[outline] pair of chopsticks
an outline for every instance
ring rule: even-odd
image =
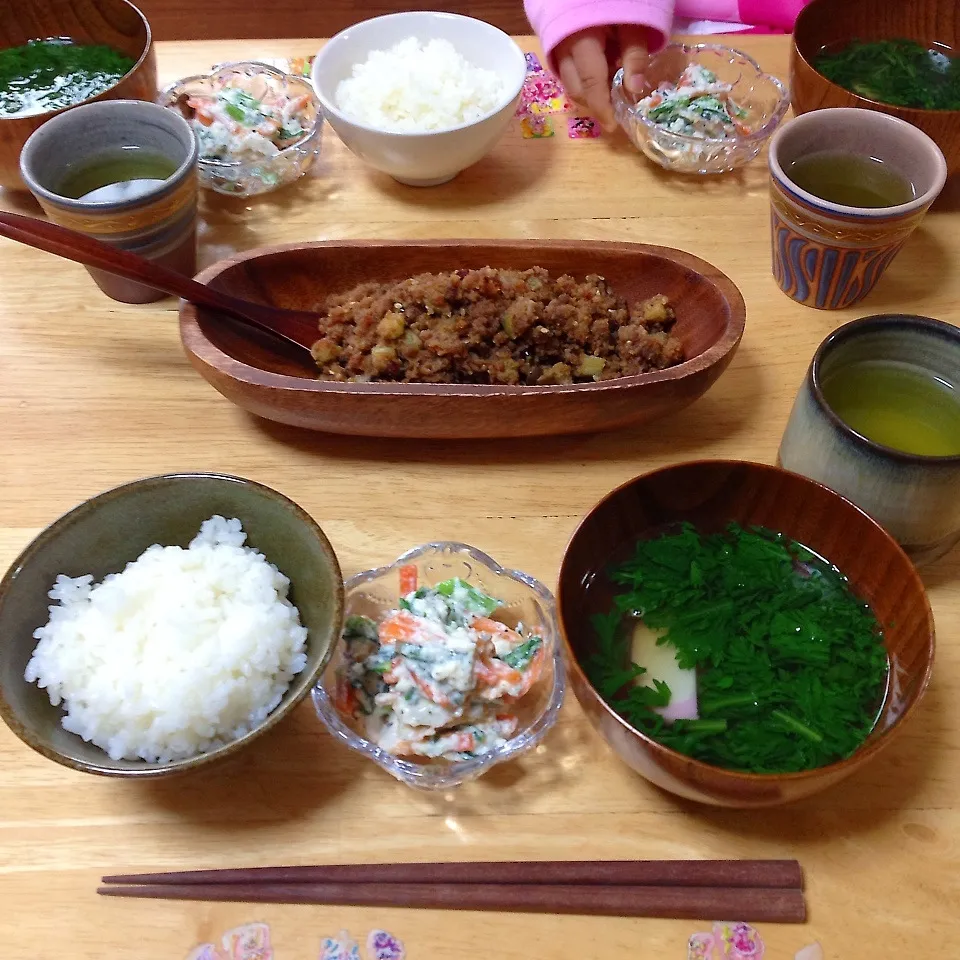
[[[105,876],[97,892],[108,896],[162,899],[449,909],[683,919],[800,923],[805,920],[802,871],[797,860],[697,860],[689,861],[558,861],[390,864],[267,867]]]

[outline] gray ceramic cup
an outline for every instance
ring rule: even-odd
[[[779,450],[778,465],[829,486],[868,512],[893,535],[918,566],[941,557],[960,541],[960,456],[928,456],[905,453],[868,440],[843,421],[824,399],[823,384],[848,366],[866,361],[895,361],[921,368],[960,389],[960,327],[920,316],[890,314],[862,318],[841,326],[822,342],[815,354],[796,399]]]
[[[150,259],[191,277],[196,271],[197,169],[198,145],[189,123],[179,114],[145,101],[109,100],[80,106],[53,117],[30,136],[21,152],[20,165],[24,181],[52,221]],[[126,148],[138,147],[167,159],[175,169],[171,176],[147,190],[117,199],[72,199],[57,192],[74,172]],[[115,300],[132,303],[152,302],[167,295],[157,290],[93,268],[87,268],[102,291]]]

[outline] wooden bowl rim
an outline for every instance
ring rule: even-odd
[[[126,73],[105,89],[82,100],[62,107],[40,113],[14,116],[0,116],[0,123],[33,120],[47,120],[76,107],[100,101],[109,93],[139,70],[148,57],[153,45],[152,29],[147,18],[137,5],[129,0],[113,0],[128,7],[138,15],[144,27],[146,36],[142,51],[133,65]]]
[[[960,119],[960,109],[934,109],[900,106],[862,96],[835,83],[826,77],[814,66],[806,52],[802,50],[797,38],[805,20],[814,15],[810,11],[821,6],[833,6],[837,0],[809,0],[797,16],[791,39],[792,52],[825,86],[832,93],[841,93],[851,98],[859,104],[868,104],[874,107],[881,108],[883,112],[894,111],[905,119],[913,117],[917,119],[925,117],[951,119]],[[960,49],[954,54],[960,58]],[[933,43],[939,41],[927,41]]]
[[[104,750],[102,764],[65,756],[27,730],[0,691],[0,717],[20,740],[46,758],[77,771],[110,777],[133,779],[149,779],[185,773],[227,758],[279,723],[310,693],[332,657],[338,638],[338,634],[313,669],[308,668],[291,681],[291,685],[307,680],[299,692],[279,703],[263,721],[243,736],[204,753],[163,764],[140,761],[141,768],[118,768]],[[331,573],[338,586],[334,593],[333,618],[342,623],[345,600],[342,570],[332,545],[319,524],[297,503],[282,493],[257,481],[229,473],[194,471],[179,471],[142,477],[107,489],[82,501],[46,525],[19,553],[0,580],[0,601],[4,597],[9,586],[42,547],[56,539],[61,528],[77,519],[79,515],[107,500],[122,498],[146,486],[158,486],[169,482],[204,480],[226,481],[255,489],[267,499],[282,503],[312,532],[331,566]]]
[[[931,680],[935,653],[935,624],[929,600],[920,575],[900,546],[880,524],[854,503],[827,486],[802,475],[775,466],[744,460],[706,458],[672,464],[639,475],[622,483],[597,501],[578,523],[563,551],[556,594],[558,619],[569,670],[590,692],[609,718],[622,728],[624,732],[642,742],[649,753],[686,765],[690,772],[706,782],[719,779],[762,787],[775,783],[799,783],[819,779],[825,775],[859,767],[887,744],[891,736],[916,710],[925,695]],[[830,764],[802,771],[789,773],[761,774],[737,771],[703,762],[664,745],[636,729],[617,713],[597,691],[582,668],[569,639],[564,617],[563,588],[563,572],[571,546],[589,520],[600,507],[634,485],[656,476],[706,466],[743,467],[769,475],[786,474],[813,488],[818,488],[845,504],[880,533],[890,549],[901,556],[909,568],[911,588],[919,593],[923,601],[927,627],[926,661],[916,698],[893,723],[872,740],[865,741],[848,757]],[[571,684],[576,696],[577,684]]]
[[[653,256],[695,273],[701,281],[714,286],[727,306],[728,316],[723,332],[716,342],[701,353],[668,369],[593,383],[542,386],[463,384],[389,383],[340,383],[274,373],[237,360],[218,348],[202,331],[199,321],[204,309],[181,301],[179,312],[181,339],[185,350],[207,365],[238,382],[281,391],[329,394],[391,396],[527,396],[608,392],[639,387],[643,385],[679,381],[703,372],[720,362],[737,347],[743,335],[746,319],[746,306],[743,296],[730,278],[707,261],[686,252],[663,246],[621,241],[561,240],[437,239],[420,240],[334,240],[299,242],[258,247],[216,262],[199,273],[196,278],[199,282],[209,283],[228,269],[250,260],[280,253],[337,247],[366,248],[452,248],[451,260],[455,260],[455,249],[462,246],[484,246],[497,248],[560,249],[578,245],[611,252],[641,253]]]

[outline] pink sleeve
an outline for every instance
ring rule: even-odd
[[[809,0],[739,0],[740,22],[756,25],[776,27],[786,32],[792,32],[797,16]]]
[[[676,16],[691,20],[704,20],[741,23],[776,27],[788,32],[792,31],[797,16],[808,0],[676,0]]]
[[[643,25],[650,30],[650,50],[657,50],[665,44],[670,36],[675,0],[525,0],[525,11],[539,39],[545,54],[555,69],[552,54],[557,45],[568,37],[582,30],[593,27],[617,25]]]

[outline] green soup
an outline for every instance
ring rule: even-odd
[[[793,183],[809,193],[829,202],[860,208],[875,208],[899,205],[913,200],[916,194],[911,182],[878,159],[842,151],[824,150],[802,157],[789,164],[784,171]]]
[[[108,89],[134,67],[133,59],[108,46],[76,44],[68,37],[32,41],[21,46],[0,50],[0,117],[29,116],[77,104]]]
[[[930,456],[960,456],[960,396],[953,385],[912,364],[877,360],[857,363],[836,372],[823,380],[822,391],[827,403],[842,420],[863,437],[880,444],[910,454]]]

